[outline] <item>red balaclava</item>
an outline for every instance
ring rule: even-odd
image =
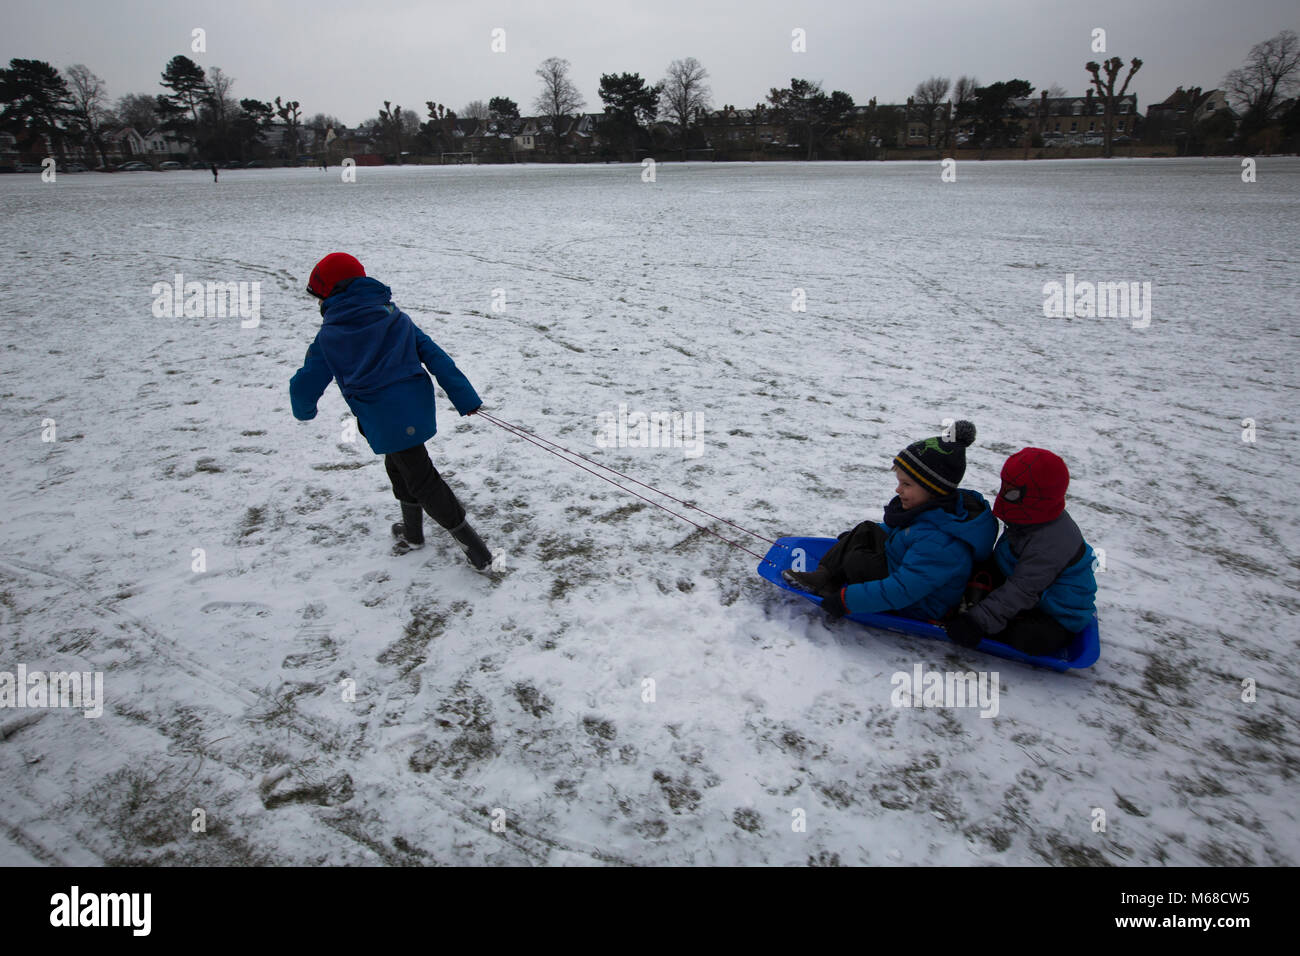
[[[993,512],[996,517],[1010,524],[1037,524],[1053,520],[1065,510],[1065,493],[1069,483],[1069,473],[1065,462],[1053,452],[1044,449],[1027,447],[1008,458],[1001,471],[1002,484],[993,507]]]
[[[321,259],[312,270],[307,288],[308,292],[317,298],[326,299],[331,295],[338,283],[348,279],[366,276],[364,268],[356,258],[346,253],[334,252]]]

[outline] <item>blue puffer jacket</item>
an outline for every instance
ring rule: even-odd
[[[478,394],[450,357],[391,302],[391,289],[372,278],[361,276],[323,302],[323,325],[307,351],[303,366],[290,380],[292,414],[301,421],[315,418],[318,400],[334,379],[375,454],[395,453],[423,443],[436,433],[434,395],[428,372],[432,373],[462,416],[482,405]]]
[[[922,512],[906,527],[892,528],[882,525],[887,533],[886,553],[890,574],[887,578],[847,586],[843,592],[843,600],[849,613],[878,613],[891,611],[922,620],[939,619],[958,604],[971,575],[973,562],[990,557],[997,534],[997,522],[986,499],[977,491],[961,489],[951,511],[937,506]]]
[[[1039,597],[1037,607],[1049,614],[1071,632],[1076,633],[1084,629],[1096,613],[1095,602],[1097,587],[1093,566],[1095,555],[1091,546],[1083,541],[1081,556],[1064,568]],[[1012,534],[1004,534],[997,543],[994,556],[999,568],[1009,580],[1013,577],[1020,560],[1013,549]]]

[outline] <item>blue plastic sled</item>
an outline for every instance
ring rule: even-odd
[[[1088,627],[1079,633],[1059,657],[1033,656],[991,639],[985,639],[978,646],[979,650],[1000,657],[1060,671],[1089,667],[1100,658],[1100,646],[1098,621],[1095,615]],[[790,568],[801,549],[804,570],[814,570],[819,560],[835,542],[835,538],[799,537],[781,537],[773,546],[757,570],[761,577],[820,606],[822,598],[789,585],[781,578],[781,572]],[[848,619],[867,626],[945,641],[950,640],[942,627],[929,622],[891,614],[860,613],[848,615]]]

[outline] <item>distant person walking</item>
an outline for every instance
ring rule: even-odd
[[[217,164],[215,162],[211,164],[211,171],[213,175],[214,179],[214,183],[218,182],[218,178],[219,172]]]

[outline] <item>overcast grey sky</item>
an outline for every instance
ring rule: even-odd
[[[671,60],[694,55],[709,70],[714,105],[751,106],[794,76],[822,81],[826,90],[843,89],[857,101],[902,102],[926,76],[973,74],[984,83],[1021,77],[1041,89],[1057,82],[1071,93],[1084,92],[1093,28],[1106,29],[1107,55],[1145,60],[1131,88],[1143,109],[1181,85],[1219,86],[1225,72],[1242,63],[1252,45],[1285,29],[1300,29],[1300,6],[1293,0],[971,0],[871,2],[844,0],[722,2],[718,0],[609,0],[473,0],[469,2],[420,2],[416,0],[223,0],[208,2],[133,0],[4,0],[0,61],[16,57],[48,61],[60,69],[82,62],[106,81],[111,99],[128,92],[158,94],[160,73],[170,57],[183,52],[206,69],[216,65],[235,78],[235,97],[298,99],[305,117],[321,110],[352,126],[374,115],[386,99],[423,114],[426,99],[460,110],[470,100],[509,95],[528,114],[540,85],[533,71],[549,55],[568,59],[588,112],[602,109],[597,87],[601,73],[628,71],[657,82]],[[191,30],[205,29],[207,52],[191,53]],[[806,30],[806,53],[791,52],[791,30]],[[506,53],[491,52],[492,29],[505,29]]]

